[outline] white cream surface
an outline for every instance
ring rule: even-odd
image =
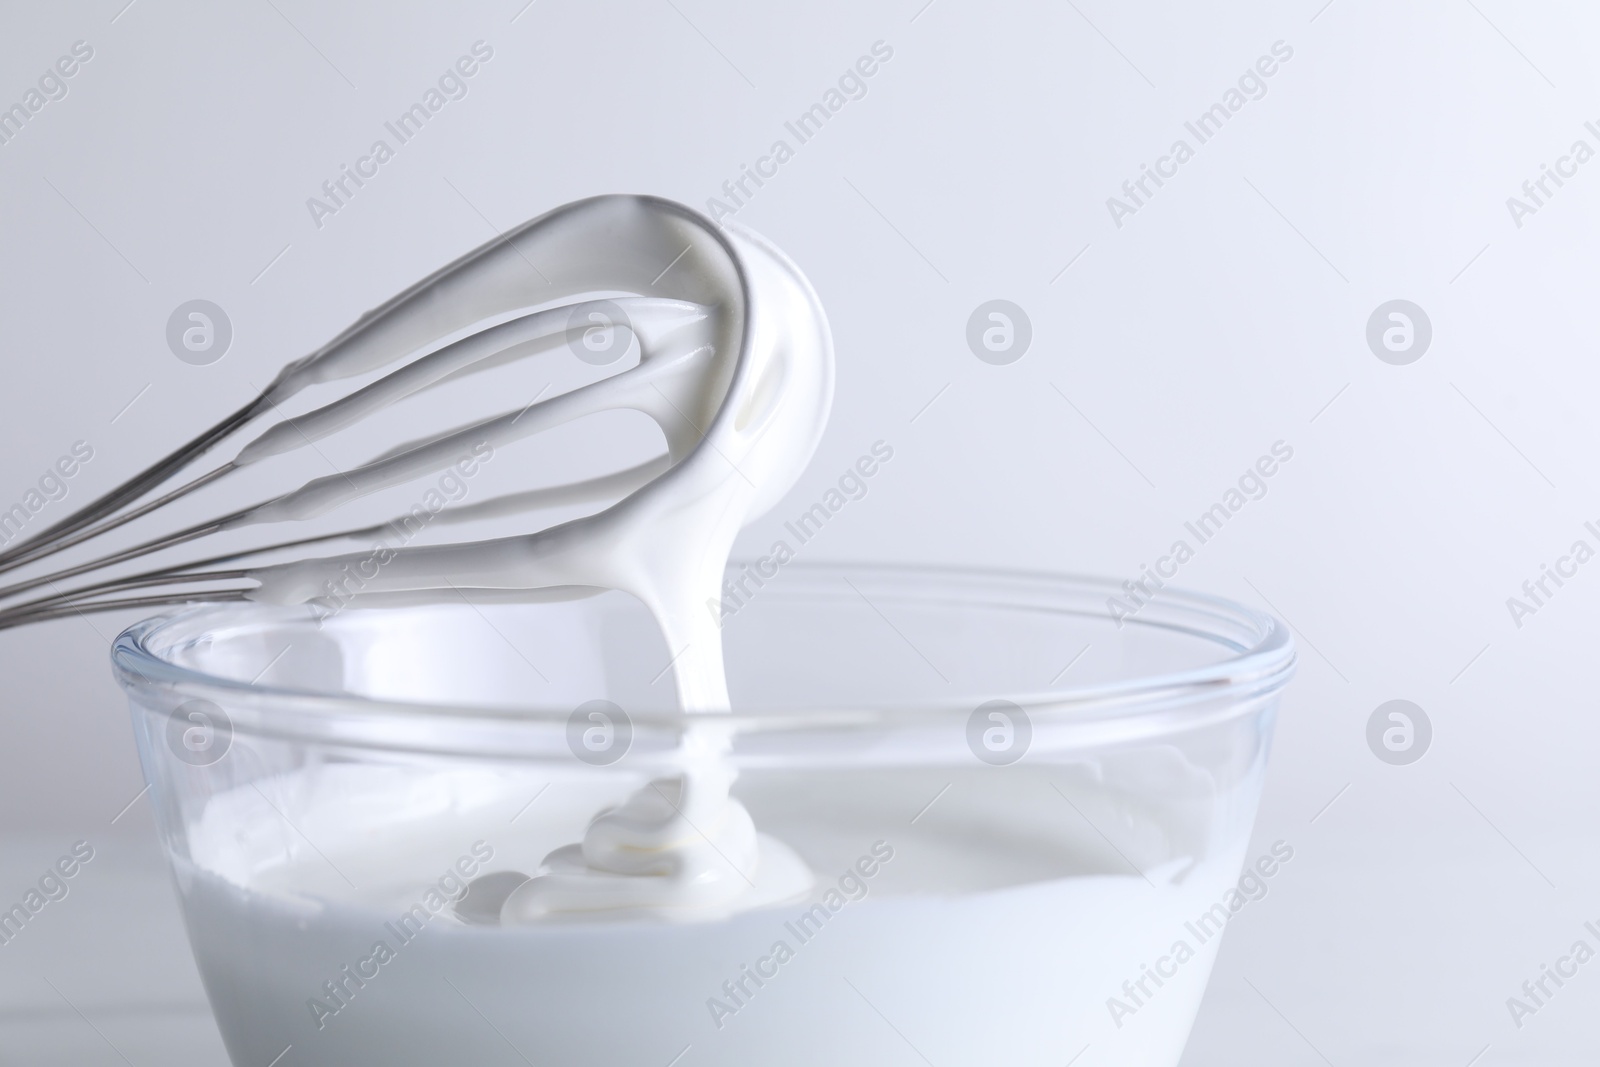
[[[665,200],[616,196],[584,201],[553,212],[447,268],[366,317],[324,349],[287,369],[271,390],[285,396],[313,383],[362,374],[409,356],[407,364],[346,398],[264,432],[241,452],[238,463],[251,463],[331,433],[439,382],[561,342],[605,298],[623,309],[639,345],[639,364],[586,387],[394,449],[360,468],[314,481],[237,517],[231,525],[313,517],[362,496],[447,467],[473,446],[499,447],[575,418],[618,408],[635,408],[654,418],[668,443],[665,457],[567,490],[575,498],[615,491],[627,494],[599,513],[529,534],[482,541],[400,548],[356,594],[363,603],[381,604],[621,590],[637,596],[653,613],[672,653],[680,705],[707,720],[682,737],[680,773],[647,783],[623,802],[596,815],[580,841],[553,851],[505,904],[504,922],[534,921],[563,911],[658,912],[707,917],[804,893],[813,879],[792,851],[758,833],[748,813],[728,793],[734,777],[722,758],[729,742],[715,719],[729,708],[719,628],[705,605],[718,599],[729,552],[740,528],[781,499],[808,463],[825,426],[833,388],[832,340],[820,302],[801,272],[771,244],[744,229],[718,227]],[[310,602],[366,556],[363,552],[254,568],[252,599],[274,603]],[[503,514],[549,502],[551,490],[488,503]]]
[[[1066,775],[1043,768],[996,777],[987,767],[837,774],[823,782],[834,805],[808,805],[816,776],[747,774],[738,790],[802,850],[819,883],[799,900],[733,910],[718,922],[597,921],[593,912],[561,912],[546,921],[482,928],[457,919],[460,859],[474,872],[521,866],[580,825],[595,804],[620,803],[628,784],[564,769],[548,779],[474,769],[328,764],[261,779],[211,797],[177,866],[195,951],[225,1039],[238,1063],[267,1063],[288,1044],[306,1067],[355,1063],[666,1063],[692,1045],[684,1061],[706,1065],[834,1063],[854,1067],[915,1060],[906,1037],[937,1062],[1059,1067],[1092,1043],[1097,1064],[1151,1067],[1176,1065],[1218,946],[1189,929],[1232,885],[1244,837],[1208,856],[1173,854],[1135,874],[1087,824],[1044,802]],[[1194,833],[1088,788],[1086,773],[1066,788],[1099,819],[1191,844]],[[1196,955],[1146,987],[1135,1014],[1118,1019],[1106,1004],[1185,940]],[[904,795],[931,795],[947,785],[947,795],[914,825],[907,821]],[[867,877],[841,882],[867,855],[879,859]],[[540,802],[511,821],[541,788]]]

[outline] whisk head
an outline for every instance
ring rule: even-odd
[[[137,474],[53,525],[0,551],[0,629],[76,613],[232,599],[311,604],[323,613],[343,606],[483,597],[529,599],[616,588],[636,594],[685,640],[704,633],[711,616],[692,618],[667,584],[710,580],[714,589],[738,528],[776,503],[804,469],[825,424],[833,383],[831,340],[819,302],[800,272],[773,246],[748,231],[716,225],[690,209],[652,196],[602,196],[560,207],[472,251],[367,314],[317,351],[287,365],[250,402]],[[472,375],[573,352],[596,364],[616,359],[617,372],[555,395],[519,401],[458,426],[395,443],[363,463],[272,493],[250,505],[175,526],[165,517],[286,453],[312,448],[391,407]],[[510,445],[579,419],[618,409],[641,410],[658,425],[666,448],[640,463],[597,476],[545,485],[536,477],[511,493],[452,507],[425,502],[386,519],[284,537],[281,530],[327,516],[390,488],[466,470]],[[289,415],[303,392],[334,383],[357,383],[346,395]],[[599,510],[556,524],[540,523],[541,514],[587,505]],[[384,552],[313,553],[363,540],[383,543]],[[512,536],[472,539],[473,526],[514,523]],[[206,553],[201,544],[229,533],[228,547]],[[505,401],[488,389],[482,401]]]

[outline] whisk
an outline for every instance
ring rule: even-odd
[[[65,518],[1,552],[0,629],[77,613],[214,601],[410,603],[461,598],[528,599],[617,588],[634,594],[652,610],[673,646],[718,646],[715,615],[687,591],[717,588],[738,528],[776,503],[799,476],[820,438],[832,397],[832,343],[820,303],[800,271],[763,238],[737,227],[719,227],[687,207],[655,197],[611,195],[574,202],[521,225],[448,265],[366,315],[314,353],[288,364],[257,397],[171,453]],[[562,523],[508,536],[392,549],[375,573],[344,580],[369,553],[310,557],[315,545],[368,537],[406,519],[284,540],[104,578],[100,572],[229,531],[314,518],[384,489],[445,471],[473,448],[497,448],[589,415],[619,408],[642,410],[660,426],[667,450],[646,462],[604,476],[516,492],[439,512],[431,521],[447,526],[580,504],[612,502],[594,514]],[[174,530],[154,529],[168,505],[211,488],[277,455],[310,446],[407,397],[490,368],[546,355],[597,336],[595,330],[637,338],[639,363],[598,381],[434,435],[400,443],[353,469],[313,480],[244,508]],[[57,554],[137,524],[153,528],[139,543],[48,573],[22,576]],[[343,397],[291,418],[281,407],[310,386],[376,373],[385,373]],[[277,420],[207,469],[202,461],[269,418]],[[264,563],[263,557],[288,551],[300,558]]]

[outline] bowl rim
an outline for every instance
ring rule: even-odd
[[[1155,715],[1170,727],[1188,725],[1183,709],[1203,705],[1217,710],[1243,712],[1282,689],[1294,672],[1297,656],[1289,629],[1274,616],[1220,597],[1166,586],[1127,620],[1129,625],[1181,631],[1220,645],[1232,653],[1213,663],[1098,685],[1006,693],[1001,698],[1033,715],[1066,716],[1079,725]],[[574,709],[565,705],[491,706],[388,699],[245,682],[174,663],[155,651],[161,638],[217,620],[266,617],[292,621],[307,618],[306,610],[250,603],[203,603],[142,620],[121,631],[111,648],[114,675],[132,700],[140,695],[167,703],[203,697],[236,708],[291,709],[308,716],[334,716],[344,720],[444,721],[493,725],[496,729],[566,727]],[[1127,596],[1124,585],[1111,579],[1044,571],[909,563],[852,563],[793,561],[782,569],[814,582],[830,577],[899,585],[909,595],[943,585],[1007,593],[1012,598],[993,606],[1027,608],[1013,598],[1034,595],[1042,609],[1083,616],[1091,613],[1041,605],[1051,596]],[[948,714],[972,714],[971,700],[917,700],[900,704],[882,703],[820,708],[814,705],[719,713],[715,718],[735,733],[796,729],[912,725]],[[707,720],[704,713],[629,710],[634,727],[678,732]],[[1092,614],[1115,620],[1109,610]],[[730,572],[746,563],[734,559]]]

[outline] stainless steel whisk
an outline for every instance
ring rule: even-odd
[[[613,501],[608,509],[663,507],[651,488],[672,479],[691,495],[715,467],[735,470],[764,508],[788,489],[799,469],[757,482],[773,466],[760,444],[773,419],[772,382],[797,346],[820,344],[828,359],[825,378],[809,397],[789,398],[820,426],[832,394],[832,363],[825,319],[806,283],[773,248],[748,233],[730,233],[680,205],[653,197],[603,196],[570,204],[524,224],[450,264],[366,315],[316,352],[289,364],[253,400],[147,468],[65,518],[0,552],[0,575],[16,575],[0,592],[0,629],[77,613],[249,598],[272,568],[262,557],[378,534],[397,520],[278,541],[106,578],[100,572],[230,530],[316,517],[363,496],[447,469],[475,442],[503,445],[590,414],[625,406],[647,412],[661,427],[668,449],[648,462],[600,477],[517,492],[438,513],[445,525],[535,512],[563,505]],[[348,471],[316,479],[257,503],[49,572],[24,576],[50,557],[142,521],[153,522],[171,505],[276,455],[312,444],[383,408],[450,380],[550,351],[599,329],[637,338],[639,363],[602,380],[438,434],[401,444]],[[763,271],[799,291],[812,311],[811,337],[760,336],[754,328],[755,275]],[[280,406],[314,384],[348,379],[400,365],[338,400],[290,418]],[[599,533],[602,513],[524,535],[548,555]],[[223,461],[193,475],[203,458],[272,415],[279,418]],[[509,586],[531,590],[552,584],[541,572]],[[413,598],[447,591],[424,584],[406,590]]]

